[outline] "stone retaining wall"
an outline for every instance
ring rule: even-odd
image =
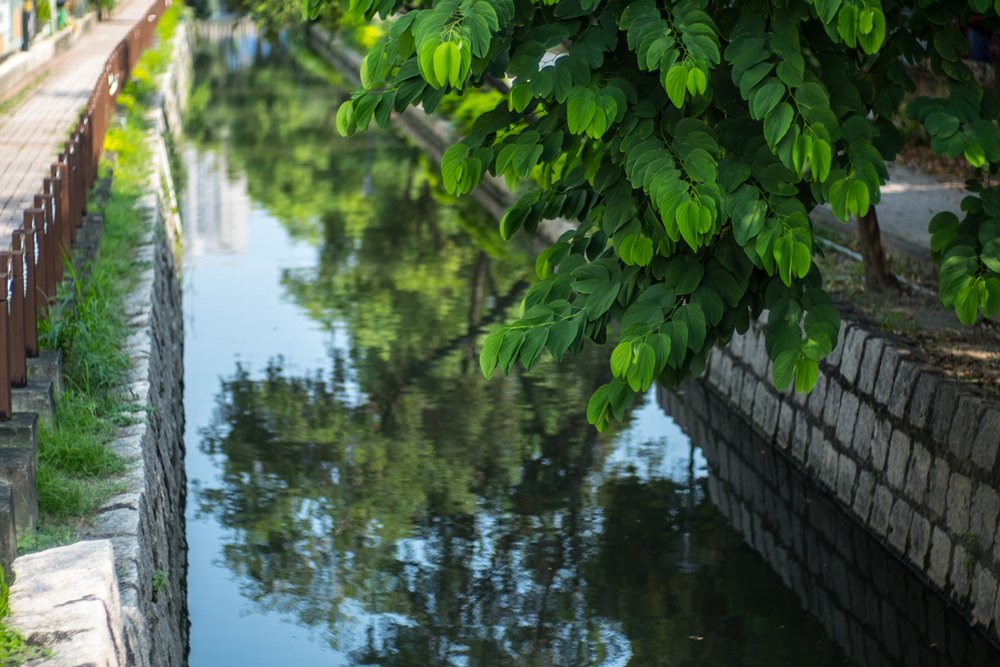
[[[821,366],[818,384],[808,397],[776,392],[770,381],[771,366],[764,347],[765,325],[755,321],[744,335],[735,335],[730,346],[712,352],[705,383],[751,421],[759,434],[789,456],[834,495],[845,510],[950,599],[974,623],[995,638],[1000,636],[1000,598],[996,595],[1000,578],[1000,482],[997,452],[1000,447],[1000,406],[973,386],[950,379],[918,359],[914,351],[895,338],[846,316],[837,349]]]
[[[1000,664],[1000,653],[982,633],[970,628],[965,618],[850,515],[832,495],[822,490],[785,454],[746,430],[746,422],[710,390],[691,382],[680,395],[659,388],[658,401],[704,453],[709,467],[707,485],[711,500],[751,547],[764,558],[840,646],[858,665],[932,665],[950,667]]]
[[[187,553],[184,514],[186,491],[184,456],[183,373],[181,292],[174,254],[181,234],[165,138],[170,129],[166,120],[179,105],[177,86],[187,79],[175,69],[188,66],[186,32],[183,23],[175,35],[175,62],[163,80],[162,95],[151,119],[154,127],[147,136],[154,158],[149,192],[138,204],[148,219],[148,231],[132,254],[139,278],[125,306],[131,332],[125,347],[132,361],[128,392],[144,410],[136,415],[136,424],[119,429],[110,446],[131,464],[123,480],[126,491],[103,505],[83,542],[22,557],[14,561],[10,625],[22,631],[29,640],[53,648],[53,657],[45,665],[130,665],[164,667],[186,664],[188,645],[187,592]]]

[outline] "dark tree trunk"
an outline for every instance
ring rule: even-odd
[[[866,286],[872,291],[881,292],[897,287],[897,280],[891,271],[886,253],[881,238],[875,206],[871,206],[866,214],[857,218],[860,245]]]

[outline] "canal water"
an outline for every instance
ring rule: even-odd
[[[837,665],[906,662],[883,633],[879,597],[873,623],[838,601],[835,582],[823,601],[805,563],[796,566],[794,547],[757,544],[780,501],[768,497],[720,475],[719,456],[750,441],[745,428],[721,437],[685,396],[650,393],[620,426],[600,436],[585,421],[586,398],[608,373],[602,351],[589,350],[570,362],[486,382],[478,371],[477,351],[484,329],[508,316],[530,278],[530,251],[499,240],[495,224],[471,203],[444,196],[434,166],[399,135],[379,131],[345,141],[336,135],[334,112],[345,90],[301,44],[268,45],[246,32],[196,42],[194,90],[186,124],[184,287],[191,663],[194,667],[296,665]],[[836,560],[836,540],[814,539],[811,554],[820,570]],[[910,639],[895,630],[894,641],[942,653],[918,632]],[[946,630],[970,653],[978,644],[954,622]],[[860,587],[877,590],[856,572]],[[852,632],[864,634],[852,651]]]

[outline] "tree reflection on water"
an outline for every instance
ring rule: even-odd
[[[244,173],[252,199],[284,224],[290,237],[312,241],[319,250],[315,268],[283,274],[287,297],[331,332],[330,367],[301,372],[276,357],[261,374],[240,365],[222,382],[212,423],[202,431],[201,447],[219,466],[219,481],[194,489],[199,512],[227,529],[220,559],[237,575],[246,598],[315,631],[358,664],[403,665],[464,664],[484,665],[691,664],[717,665],[844,664],[841,655],[770,570],[748,550],[705,498],[704,479],[685,443],[650,437],[629,421],[617,431],[598,436],[583,414],[587,398],[609,371],[599,355],[585,353],[569,363],[485,382],[475,361],[480,331],[507,314],[526,284],[526,252],[504,245],[481,213],[443,197],[421,154],[387,134],[345,141],[334,135],[330,83],[303,72],[286,49],[257,49],[246,64],[204,48],[197,59],[199,95],[189,130],[203,150],[224,150],[231,167]],[[666,428],[670,420],[647,405],[643,418]]]

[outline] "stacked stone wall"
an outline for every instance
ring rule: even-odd
[[[800,598],[803,605],[859,665],[920,665],[959,666],[1000,664],[1000,652],[983,632],[970,628],[965,617],[855,519],[832,494],[819,488],[788,455],[747,429],[745,421],[711,391],[693,382],[680,395],[660,389],[658,400],[702,450],[709,464],[708,488],[710,498],[750,546],[761,555]]]
[[[997,453],[1000,446],[1000,406],[973,385],[951,379],[919,359],[916,352],[898,340],[862,322],[846,316],[837,350],[822,364],[816,389],[807,396],[776,392],[770,381],[771,365],[764,346],[765,324],[755,321],[744,335],[735,335],[730,346],[713,351],[704,383],[751,422],[759,435],[786,454],[836,497],[844,509],[945,595],[977,625],[995,637],[1000,637],[1000,598],[997,593],[1000,576],[1000,471]]]

